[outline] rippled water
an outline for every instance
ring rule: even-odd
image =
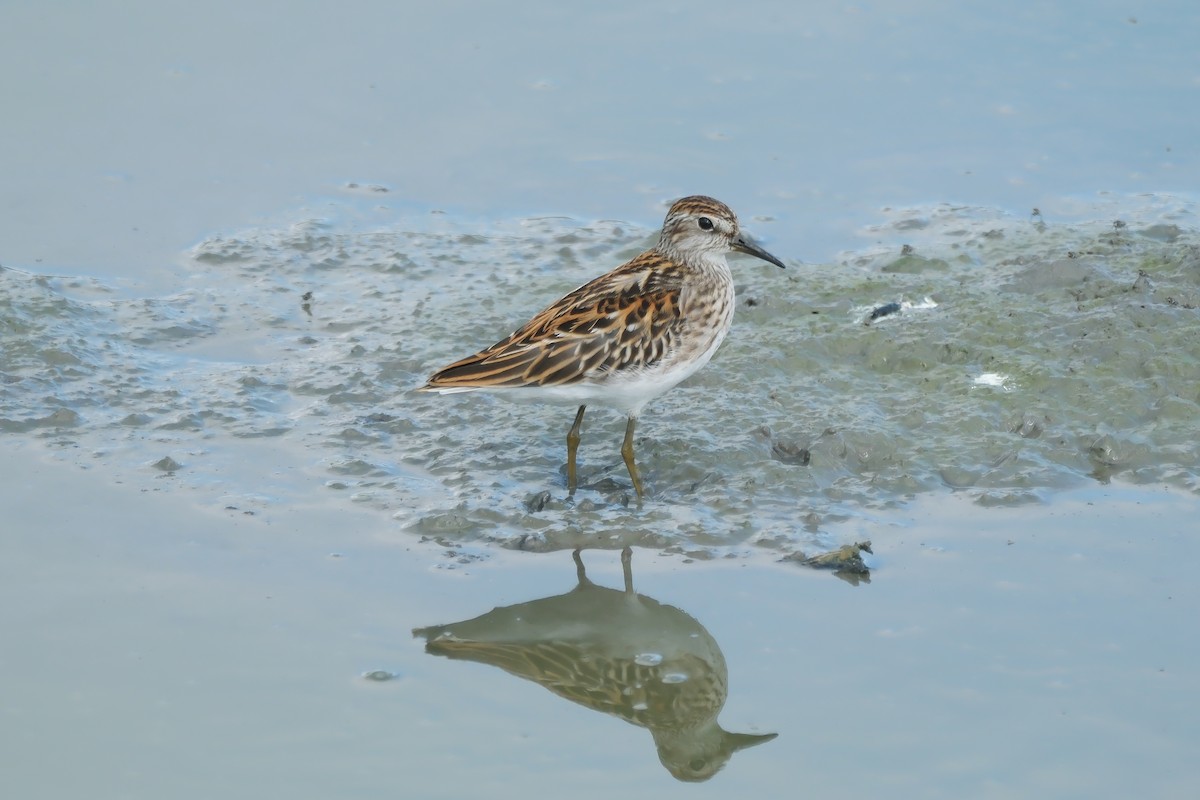
[[[1193,434],[1200,409],[1200,251],[1194,204],[1171,196],[1146,196],[1099,208],[1093,222],[1080,223],[946,205],[889,211],[865,233],[874,243],[828,264],[805,263],[783,251],[787,272],[745,259],[733,264],[740,294],[734,330],[709,368],[646,409],[636,443],[649,497],[639,510],[618,453],[624,420],[603,410],[588,414],[580,456],[582,488],[571,501],[564,490],[565,435],[573,414],[563,407],[513,404],[488,396],[438,397],[412,392],[433,368],[499,339],[552,299],[643,249],[656,231],[630,223],[549,218],[470,222],[440,214],[410,215],[370,229],[346,219],[312,219],[209,237],[191,251],[177,290],[161,296],[131,296],[98,279],[2,271],[1,431],[11,440],[45,443],[66,458],[138,484],[190,488],[211,503],[266,508],[282,499],[322,491],[391,514],[404,531],[458,542],[482,539],[539,551],[585,543],[638,544],[704,556],[755,546],[783,554],[827,544],[829,522],[859,519],[949,485],[985,505],[1035,502],[1060,488],[1115,478],[1199,490],[1200,445]],[[762,218],[744,225],[771,243],[772,222]],[[873,318],[871,312],[894,302],[898,311]]]

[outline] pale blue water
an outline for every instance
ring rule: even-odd
[[[1050,218],[1092,216],[1098,195],[1195,191],[1200,59],[1190,45],[1200,10],[1180,2],[1079,2],[1009,6],[931,2],[824,4],[611,3],[593,9],[565,9],[554,3],[427,5],[358,4],[353,8],[268,2],[236,7],[167,2],[136,7],[7,5],[0,90],[12,108],[0,137],[5,146],[5,264],[111,268],[110,274],[147,278],[197,239],[264,219],[296,220],[296,209],[353,183],[391,189],[364,202],[400,210],[437,208],[492,221],[547,213],[659,223],[661,201],[699,191],[725,199],[746,219],[772,217],[755,225],[785,255],[819,263],[860,244],[856,234],[885,207],[952,202],[1025,214],[1037,206]]]

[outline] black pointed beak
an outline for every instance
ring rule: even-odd
[[[739,234],[731,243],[732,250],[750,255],[773,264],[781,268],[785,268],[785,265],[777,258],[760,247],[745,235]]]

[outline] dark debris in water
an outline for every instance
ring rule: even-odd
[[[877,307],[871,311],[866,324],[883,317],[897,313],[901,310],[901,304],[898,302],[891,302]]]
[[[870,540],[844,545],[835,550],[810,557],[799,551],[783,557],[780,561],[795,563],[817,569],[832,570],[836,576],[854,585],[861,583],[870,583],[870,569],[863,560],[861,553],[873,554]]]
[[[768,426],[762,425],[755,429],[755,435],[766,440],[770,445],[772,459],[780,463],[797,466],[808,466],[811,461],[811,453],[809,444],[792,439],[788,439],[777,436]]]
[[[537,513],[543,511],[553,498],[549,491],[541,491],[526,498],[524,505],[527,510],[531,513]]]
[[[372,194],[386,194],[390,192],[390,188],[385,185],[372,183],[364,184],[360,184],[356,182],[347,182],[344,186],[345,190],[350,193],[371,195]]]
[[[808,466],[811,460],[811,454],[808,447],[789,441],[774,441],[772,445],[772,458],[781,463],[802,466]]]

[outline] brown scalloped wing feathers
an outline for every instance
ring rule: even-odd
[[[669,353],[677,342],[681,322],[679,301],[683,275],[665,256],[649,250],[624,265],[580,287],[546,309],[504,340],[435,372],[424,388],[506,388],[571,384],[602,374],[630,368],[651,366]]]

